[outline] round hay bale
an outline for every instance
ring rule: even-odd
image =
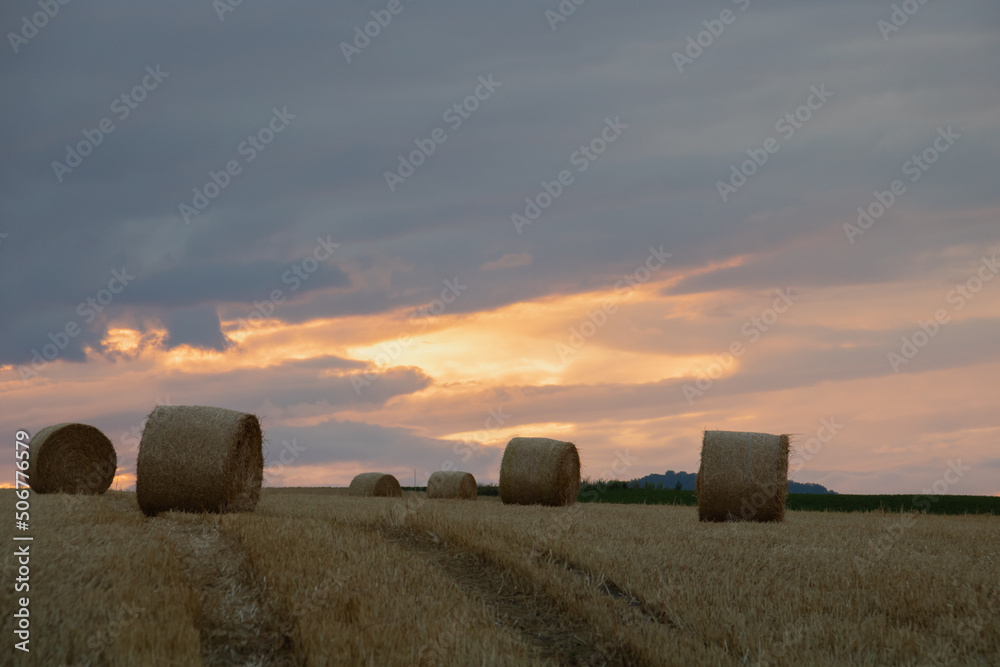
[[[402,497],[402,489],[397,479],[389,474],[374,472],[362,473],[355,476],[349,486],[349,494],[353,496],[372,497]]]
[[[577,449],[573,443],[544,438],[515,437],[511,439],[505,449],[500,469],[499,488],[501,499],[505,504],[538,504],[556,506],[570,505],[576,501],[580,484],[580,461]]]
[[[98,429],[89,425],[78,423],[61,423],[44,428],[36,433],[29,442],[28,479],[30,487],[37,493],[102,494],[109,488],[113,481],[117,467],[117,458],[113,443]]]
[[[431,474],[428,480],[426,496],[429,499],[461,499],[476,500],[478,493],[478,488],[474,476],[470,473],[458,471],[438,471]]]
[[[136,494],[139,505],[146,516],[155,516],[158,512],[174,510],[193,512],[252,512],[259,500],[263,476],[262,432],[257,416],[226,409],[201,406],[157,406],[150,415],[142,435],[137,462]]]
[[[705,431],[701,453],[701,461],[696,483],[699,517],[700,521],[721,521],[740,520],[765,522],[783,520],[787,490],[789,436],[747,432]]]

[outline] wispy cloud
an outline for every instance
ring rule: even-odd
[[[504,255],[498,259],[486,262],[479,267],[481,271],[487,271],[531,265],[533,259],[531,255],[527,253],[521,253],[513,254],[509,253]]]

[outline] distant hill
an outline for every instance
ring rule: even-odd
[[[669,470],[664,474],[651,474],[641,478],[629,480],[629,486],[645,487],[647,483],[655,488],[674,489],[679,481],[683,490],[694,490],[697,477],[697,473],[677,472]],[[816,483],[805,483],[788,481],[788,493],[827,494],[836,494],[836,492]]]

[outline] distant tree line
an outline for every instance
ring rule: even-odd
[[[670,489],[677,490],[695,490],[697,473],[679,472],[669,470],[664,474],[652,474],[639,478],[634,478],[625,483],[630,488]],[[788,493],[832,494],[837,493],[819,484],[790,481],[788,483]]]

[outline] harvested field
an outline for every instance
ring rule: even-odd
[[[167,664],[348,665],[666,665],[675,663],[725,665],[993,665],[1000,648],[1000,519],[992,516],[939,516],[875,512],[844,514],[788,511],[783,523],[700,523],[694,507],[581,504],[564,507],[503,505],[496,497],[472,503],[430,502],[414,491],[399,499],[350,497],[341,490],[265,489],[254,514],[164,514],[144,518],[132,493],[111,491],[101,496],[32,495],[32,656],[40,664],[87,665]],[[8,555],[3,564],[9,581],[17,565]],[[2,602],[13,609],[13,590],[6,587]],[[1,629],[10,636],[13,618],[6,614]]]

